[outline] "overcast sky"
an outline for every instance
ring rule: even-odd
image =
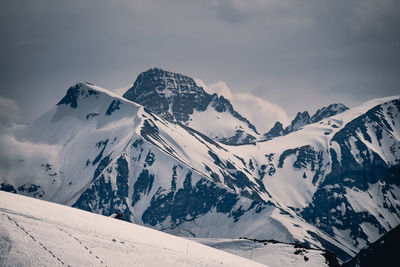
[[[0,112],[13,109],[16,114],[19,107],[19,122],[30,121],[59,101],[69,87],[79,81],[88,81],[109,89],[120,88],[133,82],[139,73],[155,66],[203,80],[208,85],[224,80],[232,94],[244,94],[261,98],[271,105],[280,106],[291,116],[298,111],[308,110],[312,112],[318,108],[333,102],[340,102],[352,106],[375,97],[400,94],[400,1],[394,0],[214,0],[55,0],[1,0],[0,8]],[[0,119],[6,115],[0,113]]]

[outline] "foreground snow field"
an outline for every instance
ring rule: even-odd
[[[264,266],[264,265],[185,239],[177,237],[144,227],[103,216],[64,206],[44,201],[0,191],[0,266],[151,266]]]

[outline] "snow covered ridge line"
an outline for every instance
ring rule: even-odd
[[[0,136],[0,145],[4,148],[7,165],[0,170],[0,189],[36,197],[105,215],[118,214],[122,219],[178,235],[201,237],[273,239],[283,242],[297,242],[317,248],[324,248],[335,252],[342,261],[350,258],[365,244],[378,238],[377,233],[384,233],[399,223],[400,192],[395,169],[400,159],[400,100],[378,101],[378,105],[365,107],[353,112],[348,111],[304,127],[295,132],[254,145],[230,146],[218,143],[199,130],[195,130],[186,125],[169,121],[148,111],[140,105],[120,98],[90,84],[81,83],[69,89],[66,96],[54,107],[31,124],[10,129]]]
[[[144,227],[99,215],[60,205],[0,191],[0,266],[7,266],[58,266],[62,265],[69,266],[222,266],[266,266],[261,264],[185,239]]]
[[[362,115],[363,114],[374,107],[383,104],[383,103],[392,101],[400,98],[400,95],[395,96],[380,98],[368,101],[358,106],[351,109],[348,108],[342,104],[332,104],[326,107],[319,109],[311,118],[307,111],[302,112],[298,112],[296,116],[291,123],[291,124],[284,128],[281,122],[277,121],[273,127],[269,131],[263,135],[259,141],[267,141],[277,137],[286,135],[313,124],[318,123],[328,118],[340,120],[342,125],[348,123],[352,119]]]

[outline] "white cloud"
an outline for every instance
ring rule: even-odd
[[[118,88],[112,89],[113,92],[120,96],[121,96],[133,86],[133,85],[131,82],[129,85]]]
[[[14,100],[0,96],[0,130],[8,127],[12,126],[17,119],[18,119],[20,112],[20,110],[17,104]]]
[[[255,125],[257,129],[261,134],[266,132],[271,129],[276,121],[280,121],[283,125],[287,125],[289,123],[289,119],[285,110],[277,104],[268,101],[249,93],[238,93],[236,94],[232,92],[225,82],[221,81],[207,86],[201,79],[195,79],[196,83],[209,93],[211,94],[216,93],[230,100],[235,110]]]
[[[201,87],[210,94],[212,94],[216,93],[219,95],[221,95],[228,99],[234,98],[233,97],[233,95],[230,89],[224,81],[220,81],[210,85],[208,85],[203,81],[199,79],[195,79],[196,84]]]

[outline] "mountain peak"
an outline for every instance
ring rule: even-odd
[[[349,109],[349,108],[344,105],[340,103],[333,103],[328,106],[317,110],[317,111],[311,118],[311,122],[314,123],[320,121],[325,118],[330,117],[343,112]]]
[[[97,94],[99,93],[94,90],[92,90],[88,88],[87,83],[79,82],[69,88],[65,96],[61,99],[57,105],[62,105],[62,104],[66,105],[70,105],[71,108],[77,108],[79,95],[88,95]]]
[[[206,93],[203,88],[198,86],[193,79],[187,76],[181,74],[168,71],[164,70],[160,68],[153,68],[141,73],[137,78],[134,84],[123,96],[128,99],[132,100],[131,98],[137,99],[147,91],[156,91],[157,94],[169,98],[173,96],[187,93],[194,92],[201,94],[205,94]]]
[[[298,112],[296,116],[293,121],[292,121],[290,126],[292,131],[295,131],[306,125],[310,124],[310,116],[308,112],[306,111],[302,112]]]
[[[275,137],[281,136],[285,133],[284,130],[283,126],[281,122],[277,121],[271,129],[265,134],[264,135],[265,140],[269,140]]]
[[[143,105],[151,111],[170,120],[174,121],[187,122],[189,119],[189,115],[193,113],[194,110],[204,111],[212,100],[212,96],[205,92],[202,87],[198,87],[193,79],[184,75],[168,71],[158,68],[152,68],[139,75],[133,85],[123,96],[124,98]]]
[[[158,68],[152,68],[140,74],[132,86],[122,97],[142,105],[152,112],[168,120],[182,123],[190,127],[205,130],[209,136],[227,144],[237,144],[236,140],[242,140],[239,143],[255,140],[255,136],[259,134],[254,126],[234,109],[229,100],[222,96],[213,95],[208,93],[191,78],[181,74],[168,71]]]

